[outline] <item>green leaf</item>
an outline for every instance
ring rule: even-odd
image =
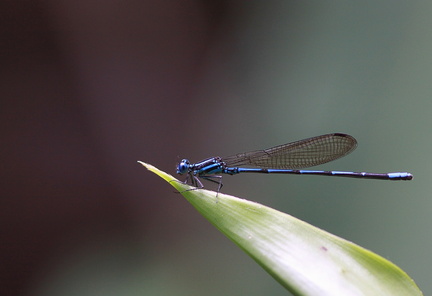
[[[402,270],[392,263],[376,254],[348,241],[320,229],[289,215],[254,202],[224,194],[202,189],[197,189],[181,182],[170,175],[146,163],[139,162],[148,169],[167,181],[174,187],[211,223],[248,254],[283,286],[295,295],[396,295],[423,295],[412,279]]]

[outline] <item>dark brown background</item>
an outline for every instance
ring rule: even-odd
[[[278,176],[225,178],[224,190],[268,204],[363,245],[392,260],[410,274],[425,292],[432,291],[430,280],[430,197],[428,193],[431,141],[429,136],[431,123],[431,62],[430,7],[372,3],[357,5],[293,4],[289,2],[245,3],[238,1],[2,1],[0,5],[0,175],[0,287],[2,295],[85,295],[113,293],[120,295],[238,295],[285,295],[285,291],[246,256],[214,229],[168,186],[135,162],[143,159],[172,174],[179,158],[190,157],[192,161],[218,154],[224,155],[256,149],[330,132],[350,132],[361,142],[356,155],[326,167],[333,169],[384,171],[407,170],[415,175],[415,183],[395,184],[353,180],[303,179]]]

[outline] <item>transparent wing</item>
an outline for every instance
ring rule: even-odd
[[[352,136],[345,134],[337,133],[333,133],[306,139],[286,144],[273,147],[268,149],[248,152],[230,156],[223,158],[223,160],[229,167],[248,166],[279,169],[296,169],[314,166],[332,161],[348,154],[356,148],[357,142]]]

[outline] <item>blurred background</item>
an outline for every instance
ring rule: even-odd
[[[231,1],[1,1],[0,6],[0,127],[1,132],[0,263],[0,288],[5,295],[286,295],[286,291],[251,259],[207,222],[170,186],[135,162],[142,159],[174,175],[177,161],[185,157],[193,161],[216,155],[223,156],[262,148],[332,132],[352,134],[360,142],[357,151],[345,158],[320,167],[324,169],[379,172],[408,171],[415,175],[413,182],[398,182],[303,176],[242,175],[224,178],[224,192],[259,202],[290,214],[369,249],[394,262],[413,278],[426,295],[432,294],[431,270],[432,224],[430,191],[432,104],[432,2],[376,1],[359,2]]]

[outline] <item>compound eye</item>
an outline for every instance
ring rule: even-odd
[[[187,173],[188,170],[190,165],[189,161],[187,159],[183,159],[178,165],[177,169],[177,173],[182,175],[183,174]]]

